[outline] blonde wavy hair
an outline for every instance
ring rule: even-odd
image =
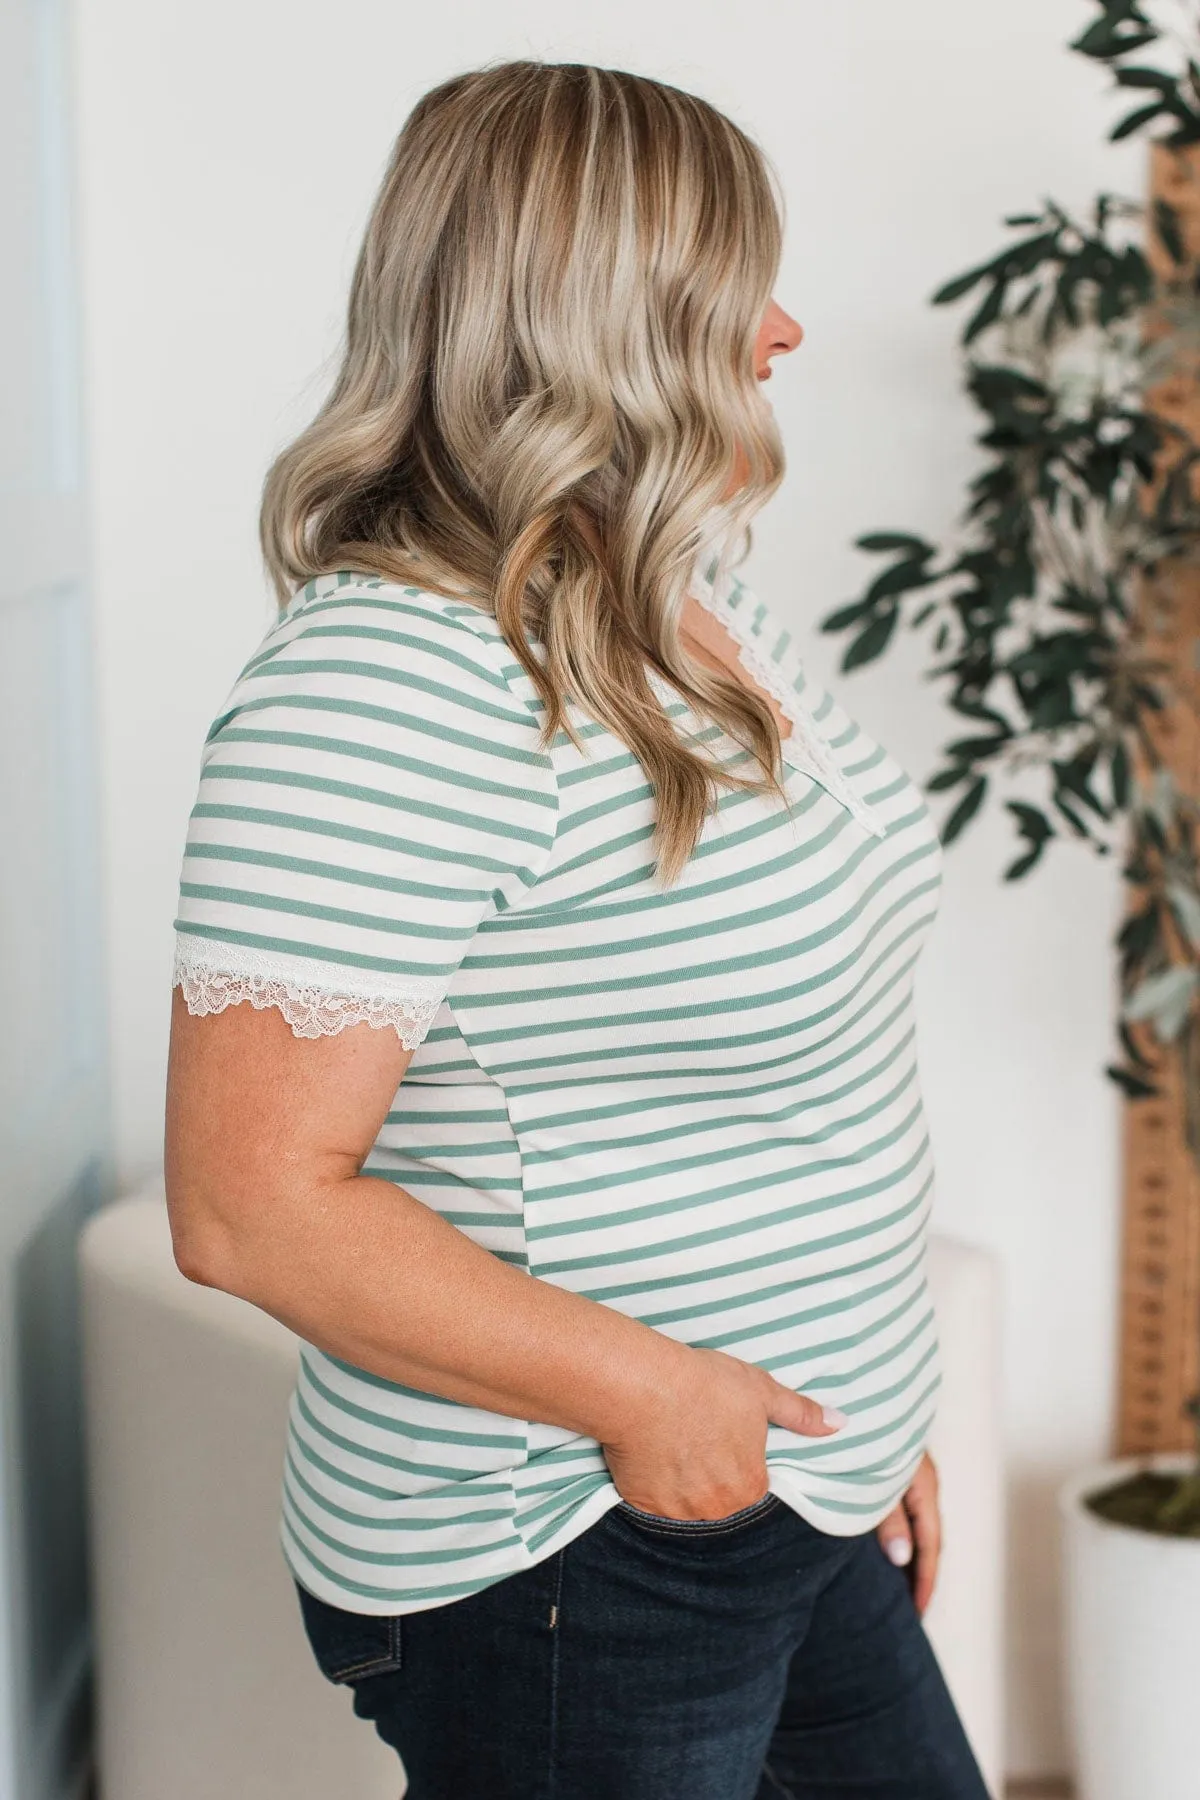
[[[265,480],[260,528],[264,557],[282,607],[311,576],[351,568],[467,599],[490,611],[545,704],[543,746],[562,728],[579,745],[565,699],[608,727],[640,761],[655,793],[657,878],[666,885],[678,878],[721,787],[783,794],[779,735],[771,709],[742,683],[697,661],[680,640],[679,617],[697,556],[715,554],[721,575],[748,541],[749,520],[783,479],[783,448],[754,370],[754,345],[780,260],[782,206],[765,156],[735,124],[703,99],[651,79],[590,65],[513,61],[458,75],[423,96],[400,131],[370,216],[353,275],[344,354],[331,393],[313,423],[275,459]],[[719,724],[747,753],[720,761],[671,722],[647,674],[664,676],[697,714]]]

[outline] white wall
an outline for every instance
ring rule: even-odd
[[[1101,187],[1138,191],[1143,152],[1102,142],[1113,113],[1105,75],[1063,47],[1095,10],[1084,1],[784,0],[739,12],[724,1],[471,0],[437,8],[377,0],[212,0],[201,10],[145,0],[77,0],[90,450],[102,702],[112,1022],[121,1168],[131,1182],[160,1158],[173,894],[203,736],[234,676],[272,617],[253,537],[259,484],[269,456],[311,413],[331,364],[357,235],[395,132],[415,96],[447,73],[507,54],[623,64],[698,89],[752,128],[778,164],[789,201],[789,233],[778,295],[806,326],[806,343],[771,385],[791,457],[787,486],[761,519],[750,576],[796,621],[816,673],[923,779],[950,727],[911,643],[862,675],[835,676],[841,641],[818,635],[812,621],[858,590],[866,571],[851,538],[884,525],[941,533],[955,516],[974,457],[971,414],[958,392],[954,318],[925,304],[932,289],[997,243],[999,217],[1052,194],[1079,205]],[[988,818],[948,853],[943,908],[919,978],[924,1082],[940,1169],[938,1226],[997,1249],[1006,1265],[1013,1550],[1011,1768],[1021,1773],[1061,1764],[1052,1485],[1061,1471],[1108,1448],[1116,1291],[1117,1107],[1101,1071],[1109,1049],[1116,872],[1071,846],[1026,885],[999,880],[1013,849],[1005,819]]]

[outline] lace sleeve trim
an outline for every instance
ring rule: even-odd
[[[334,1035],[353,1024],[366,1023],[376,1028],[392,1027],[406,1049],[416,1049],[427,1033],[444,999],[444,984],[415,979],[387,995],[350,976],[345,968],[304,960],[302,969],[283,968],[284,959],[224,944],[217,955],[176,935],[171,985],[181,987],[189,1014],[205,1015],[248,1000],[255,1009],[277,1008],[297,1037],[312,1038]]]

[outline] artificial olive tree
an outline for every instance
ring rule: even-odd
[[[821,620],[823,631],[852,634],[839,664],[845,672],[882,656],[902,624],[927,634],[934,658],[927,676],[940,683],[957,728],[926,788],[951,802],[940,833],[948,846],[1003,788],[1019,852],[1003,873],[1009,881],[1027,877],[1057,839],[1085,840],[1099,855],[1121,854],[1132,901],[1119,935],[1121,1058],[1106,1070],[1132,1100],[1155,1094],[1156,1060],[1178,1057],[1185,1099],[1185,1132],[1191,1153],[1200,1165],[1200,800],[1181,789],[1160,752],[1155,719],[1168,707],[1195,704],[1155,640],[1173,621],[1178,570],[1200,563],[1200,445],[1147,401],[1164,375],[1200,372],[1200,259],[1186,242],[1179,213],[1160,199],[1151,208],[1104,193],[1084,219],[1051,202],[1004,220],[1010,236],[994,257],[948,282],[931,297],[934,305],[974,302],[961,334],[967,388],[982,417],[981,460],[952,543],[936,545],[906,531],[872,531],[856,543],[886,562],[862,595]],[[1137,105],[1112,130],[1114,140],[1145,131],[1177,152],[1200,142],[1200,8],[1188,43],[1133,0],[1096,0],[1099,16],[1071,47],[1112,66],[1120,88],[1137,91]],[[1185,1478],[1143,1475],[1108,1497],[1105,1511],[1153,1529],[1200,1535],[1200,1443],[1197,1465]],[[1148,1056],[1128,1027],[1141,1020],[1158,1048]],[[1138,53],[1152,50],[1165,67],[1145,66]],[[1200,1428],[1200,1398],[1187,1405]]]

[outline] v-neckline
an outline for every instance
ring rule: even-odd
[[[804,670],[786,629],[779,628],[770,611],[756,602],[755,629],[746,616],[716,591],[708,572],[714,563],[701,556],[695,560],[688,593],[704,611],[710,612],[736,647],[738,661],[751,685],[774,699],[791,728],[787,735],[780,734],[781,759],[786,768],[822,786],[872,837],[886,838],[889,826],[847,778],[789,674],[789,668],[802,675]],[[671,680],[647,662],[646,676],[664,704],[679,703],[703,725],[712,722],[697,714]],[[771,646],[758,641],[756,629],[765,620],[775,629]],[[738,593],[754,599],[744,584],[736,583]],[[540,658],[544,647],[535,639],[534,648]]]
[[[773,699],[790,728],[786,736],[780,731],[781,752],[784,762],[804,774],[815,775],[829,786],[824,774],[833,757],[783,667],[756,642],[743,615],[734,609],[717,591],[711,576],[712,562],[702,554],[696,557],[687,591],[701,611],[709,614],[729,639],[746,682],[761,697]],[[834,780],[843,779],[834,765]]]
[[[791,728],[786,737],[780,734],[781,757],[786,766],[824,787],[872,836],[885,837],[888,828],[879,815],[847,779],[811,713],[799,695],[780,657],[781,647],[789,641],[787,632],[780,634],[770,652],[753,637],[747,619],[717,592],[703,557],[697,557],[687,592],[702,610],[711,614],[735,646],[739,663],[750,684],[763,694],[772,696]],[[681,698],[671,683],[651,672],[667,692]],[[790,653],[792,663],[799,669],[799,660],[793,649]]]
[[[721,671],[731,676],[768,706],[775,717],[781,745],[785,752],[798,730],[797,718],[774,689],[763,684],[748,658],[745,646],[713,604],[708,604],[689,587],[687,598],[692,601],[700,615],[712,620],[714,626],[724,637],[732,653],[728,660],[715,649],[692,633],[692,643],[699,643],[701,650],[710,651]]]

